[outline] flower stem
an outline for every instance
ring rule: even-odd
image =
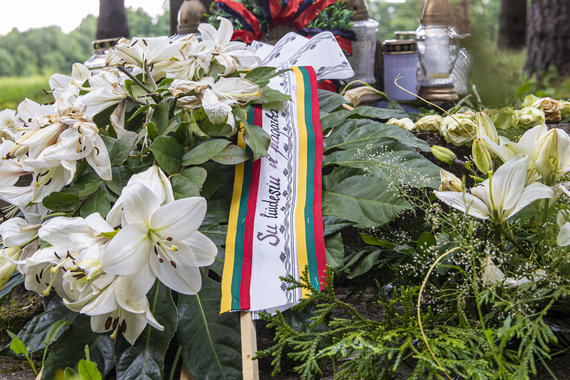
[[[137,78],[134,76],[123,67],[118,65],[118,69],[126,75],[145,91],[151,96],[154,101],[158,104],[161,100],[156,94]]]
[[[179,346],[175,355],[171,369],[169,377],[169,380],[174,380],[176,369],[180,356],[181,356],[182,346]]]
[[[497,224],[497,226],[502,235],[511,243],[522,253],[527,257],[529,257],[529,255],[527,251],[503,228],[502,224]]]

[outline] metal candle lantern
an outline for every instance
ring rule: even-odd
[[[84,62],[85,65],[91,72],[96,73],[106,66],[105,56],[106,58],[106,52],[117,44],[119,38],[110,38],[104,39],[97,40],[93,42],[94,53],[88,60]]]
[[[198,27],[206,12],[206,9],[200,0],[185,0],[182,4],[179,10],[178,15],[177,35],[174,37],[176,39],[189,34],[196,34],[199,38]]]
[[[427,0],[424,7],[421,24],[416,31],[416,39],[419,58],[420,70],[418,74],[420,86],[419,95],[424,98],[433,100],[452,101],[458,98],[454,88],[453,80],[451,74],[458,55],[460,36],[456,29],[452,26],[452,10],[447,0]]]
[[[353,53],[348,59],[356,75],[348,81],[360,80],[369,84],[375,84],[376,80],[374,73],[374,66],[378,26],[378,22],[369,18],[368,12],[364,0],[349,0],[347,3],[347,8],[356,12],[352,18],[353,29],[357,38],[352,44]]]

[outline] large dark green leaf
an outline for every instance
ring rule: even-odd
[[[176,199],[181,199],[185,198],[190,197],[200,196],[200,189],[188,178],[182,175],[178,175],[180,176],[175,176],[171,179],[174,197]]]
[[[219,314],[221,293],[219,283],[204,277],[201,291],[197,295],[191,296],[183,295],[179,297],[178,307],[179,311],[179,328],[177,332],[177,340],[182,346],[182,357],[187,368],[196,380],[213,379],[242,379],[241,366],[239,318],[238,313],[231,313]]]
[[[15,271],[15,272],[0,291],[0,303],[6,295],[10,294],[13,289],[24,282],[24,278],[23,277],[19,272]]]
[[[61,192],[72,194],[74,194],[80,198],[86,197],[96,192],[103,181],[96,173],[90,172],[78,177],[69,188],[64,188]]]
[[[393,125],[378,122],[368,119],[349,119],[342,125],[335,128],[329,136],[324,140],[325,146],[325,151],[333,149],[348,149],[363,148],[370,144],[375,145],[381,142],[386,138],[392,138],[407,146],[420,149],[425,152],[430,152],[430,145],[423,140],[417,138],[413,133]]]
[[[259,158],[267,155],[267,150],[269,146],[270,142],[270,137],[268,133],[260,127],[256,125],[252,125],[248,123],[244,113],[240,111],[233,112],[237,120],[243,124],[244,130],[244,139],[247,145],[249,146],[253,153],[253,159],[256,160]]]
[[[412,208],[406,200],[400,197],[396,191],[390,189],[386,182],[373,177],[355,174],[356,171],[344,168],[337,168],[330,174],[323,177],[323,214],[343,218],[355,222],[356,226],[363,228],[369,228],[383,225],[391,221],[400,211]]]
[[[89,345],[91,354],[91,360],[96,363],[98,368],[102,374],[106,374],[112,367],[114,363],[114,343],[108,335],[103,335],[92,332],[90,324],[90,317],[80,314],[58,340],[50,352],[42,372],[42,380],[50,380],[55,378],[56,371],[65,369],[67,367],[74,368],[85,355],[84,346]]]
[[[80,210],[80,216],[85,218],[91,214],[97,212],[104,218],[105,218],[110,210],[111,206],[110,202],[107,196],[107,189],[102,189],[92,196],[85,201],[82,206]]]
[[[159,136],[154,141],[149,148],[153,154],[158,164],[167,174],[171,175],[179,172],[181,167],[182,159],[184,152],[183,148],[174,137],[168,136]]]
[[[42,204],[47,208],[53,211],[60,211],[64,212],[71,211],[75,210],[79,205],[79,197],[74,194],[69,194],[61,192],[53,192],[47,196],[43,199]]]
[[[240,163],[246,161],[251,158],[244,149],[234,144],[229,144],[231,145],[226,146],[223,150],[211,159],[221,164],[230,165],[235,165]]]
[[[228,140],[224,139],[213,139],[204,142],[197,146],[192,149],[185,154],[182,159],[182,164],[186,166],[189,165],[198,165],[203,163],[211,159],[218,154],[223,151],[225,147],[232,143]]]
[[[169,118],[168,100],[164,100],[157,104],[154,109],[152,120],[155,124],[157,129],[158,134],[162,136],[168,127]]]
[[[338,108],[343,104],[348,102],[344,97],[334,92],[319,89],[318,92],[320,112],[331,112]]]
[[[420,188],[427,187],[436,188],[439,184],[439,167],[432,163],[413,149],[390,138],[386,138],[374,145],[363,148],[355,148],[334,152],[324,157],[324,165],[338,165],[361,169],[370,174],[383,179],[387,182],[399,183]]]
[[[116,367],[117,379],[125,379],[156,380],[163,379],[164,359],[167,349],[174,334],[177,326],[176,307],[173,301],[170,289],[163,285],[157,282],[148,294],[151,310],[157,321],[165,328],[162,332],[148,325],[132,347],[126,340],[122,339],[117,343],[117,365]]]
[[[119,196],[123,188],[127,184],[129,179],[135,172],[130,167],[125,165],[121,165],[112,169],[112,178],[113,178],[111,182],[105,182],[106,187],[115,194]]]
[[[54,324],[58,321],[74,321],[78,314],[70,310],[64,305],[62,300],[58,297],[54,297],[47,305],[46,310],[42,313],[32,318],[22,329],[18,334],[18,336],[27,347],[30,347],[31,353],[36,352],[44,349],[47,335]],[[63,327],[61,331],[62,332],[68,327]]]
[[[408,116],[405,112],[401,110],[387,109],[375,107],[363,106],[354,108],[353,110],[340,110],[329,114],[322,118],[321,123],[323,125],[323,129],[333,128],[342,124],[346,119],[355,117],[356,118],[362,118],[384,120],[388,120],[391,118],[395,118],[400,119]]]
[[[342,233],[338,232],[325,238],[325,249],[326,253],[327,263],[333,270],[337,271],[341,269],[344,265],[344,246],[341,234]]]
[[[114,143],[112,148],[109,152],[111,163],[112,166],[116,166],[120,164],[126,160],[134,144],[136,139],[136,135],[131,135],[129,134],[119,139]]]

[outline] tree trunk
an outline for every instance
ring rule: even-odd
[[[178,17],[178,12],[184,0],[169,0],[170,14],[170,35],[173,35],[177,33]]]
[[[470,31],[470,22],[468,8],[468,0],[461,0],[459,6],[459,10],[458,25],[460,33],[464,34],[468,34]]]
[[[521,49],[524,47],[526,38],[527,14],[527,0],[501,0],[501,7],[499,17],[498,45],[500,48],[515,49]]]
[[[122,37],[129,37],[129,31],[124,3],[124,0],[100,0],[99,14],[98,21],[96,39],[102,39]]]
[[[530,74],[540,74],[552,66],[556,68],[561,75],[570,75],[570,59],[568,59],[568,51],[570,51],[570,2],[566,0],[532,0],[531,4],[527,40],[527,55],[525,69]]]

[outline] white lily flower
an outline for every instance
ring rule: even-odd
[[[182,199],[160,206],[160,201],[149,188],[140,184],[136,184],[123,189],[123,209],[126,223],[109,244],[103,253],[101,259],[103,270],[107,273],[122,275],[130,275],[141,271],[149,265],[152,272],[159,280],[172,289],[184,294],[196,294],[201,286],[201,276],[198,267],[210,265],[216,256],[217,249],[214,243],[204,235],[197,231],[206,213],[206,202],[204,198],[196,197]]]
[[[75,103],[76,107],[83,110],[84,114],[89,117],[93,117],[106,109],[123,101],[128,95],[124,82],[125,78],[115,71],[110,69],[100,70],[100,72],[89,79],[89,92],[78,97]]]
[[[0,183],[4,186],[11,186],[15,184],[22,175],[28,174],[28,171],[23,168],[19,160],[15,159],[11,159],[12,150],[17,146],[13,141],[9,140],[4,140],[0,145]]]
[[[472,216],[482,219],[490,218],[496,223],[502,223],[528,205],[538,199],[551,198],[554,192],[549,187],[539,183],[535,183],[525,186],[527,160],[527,156],[518,156],[503,164],[499,169],[486,180],[471,190],[471,194],[448,191],[441,192],[434,191],[435,195],[441,200],[450,206],[467,213]]]
[[[250,81],[245,79],[236,77],[228,78],[220,78],[215,84],[212,78],[208,77],[197,82],[177,80],[173,81],[170,91],[174,96],[193,91],[196,95],[183,97],[179,99],[179,103],[182,107],[197,108],[202,106],[210,121],[215,124],[221,124],[225,123],[235,128],[235,122],[234,117],[231,111],[233,106],[245,104],[251,100],[261,97],[261,88]]]
[[[83,87],[83,84],[90,78],[91,74],[88,68],[84,65],[80,63],[76,63],[72,65],[72,74],[69,76],[57,73],[50,76],[49,81],[49,85],[55,100],[61,98],[72,104],[79,95],[80,91]]]
[[[463,192],[463,185],[461,179],[460,179],[452,173],[440,168],[440,184],[439,191],[446,191]]]
[[[136,75],[141,72],[145,64],[149,67],[161,63],[166,62],[175,57],[179,57],[180,51],[186,42],[182,41],[174,41],[164,35],[159,37],[143,38],[134,38],[130,40],[123,38],[118,41],[117,45],[108,52],[106,58],[106,62],[107,66],[111,66],[122,63],[136,68],[133,73]]]
[[[18,247],[9,247],[1,250],[0,261],[0,288],[1,290],[11,277],[16,267],[15,261],[19,260],[22,250]]]
[[[39,238],[47,242],[50,246],[40,249],[26,259],[26,285],[29,290],[33,290],[41,294],[47,294],[58,280],[56,289],[62,297],[71,296],[65,290],[76,290],[80,292],[86,285],[86,281],[103,272],[93,266],[93,260],[98,260],[103,246],[109,240],[100,234],[114,231],[97,212],[84,219],[77,217],[73,218],[61,217],[55,217],[44,223],[38,232]],[[67,281],[76,281],[80,284],[66,285],[61,282],[65,276]]]
[[[22,218],[18,217],[13,217],[0,224],[0,234],[4,247],[22,247],[33,239],[37,233],[41,225],[37,224],[31,224]]]
[[[225,69],[222,75],[227,75],[237,70],[243,70],[255,68],[261,64],[261,59],[253,52],[246,49],[246,44],[241,42],[231,41],[233,31],[233,27],[230,21],[224,18],[220,18],[220,25],[218,31],[211,24],[203,23],[197,26],[202,38],[202,44],[204,48],[201,54],[205,56],[210,55]]]
[[[557,236],[557,245],[562,246],[566,246],[570,245],[570,222],[566,222],[560,229],[559,233]]]
[[[9,109],[4,110],[0,111],[0,139],[14,141],[18,139],[21,134],[22,133],[18,130],[23,127],[23,123],[19,120],[16,115],[16,111]]]
[[[156,164],[144,171],[133,175],[129,180],[125,188],[138,184],[142,184],[151,190],[154,195],[158,198],[160,205],[166,204],[174,201],[174,196],[172,186],[165,173]],[[124,196],[121,194],[107,215],[106,219],[109,224],[113,226],[117,226],[122,224],[126,224],[123,211],[123,204]]]
[[[482,279],[484,285],[492,285],[498,283],[504,282],[505,277],[504,273],[497,267],[496,267],[491,258],[488,255],[483,262],[483,270]]]

